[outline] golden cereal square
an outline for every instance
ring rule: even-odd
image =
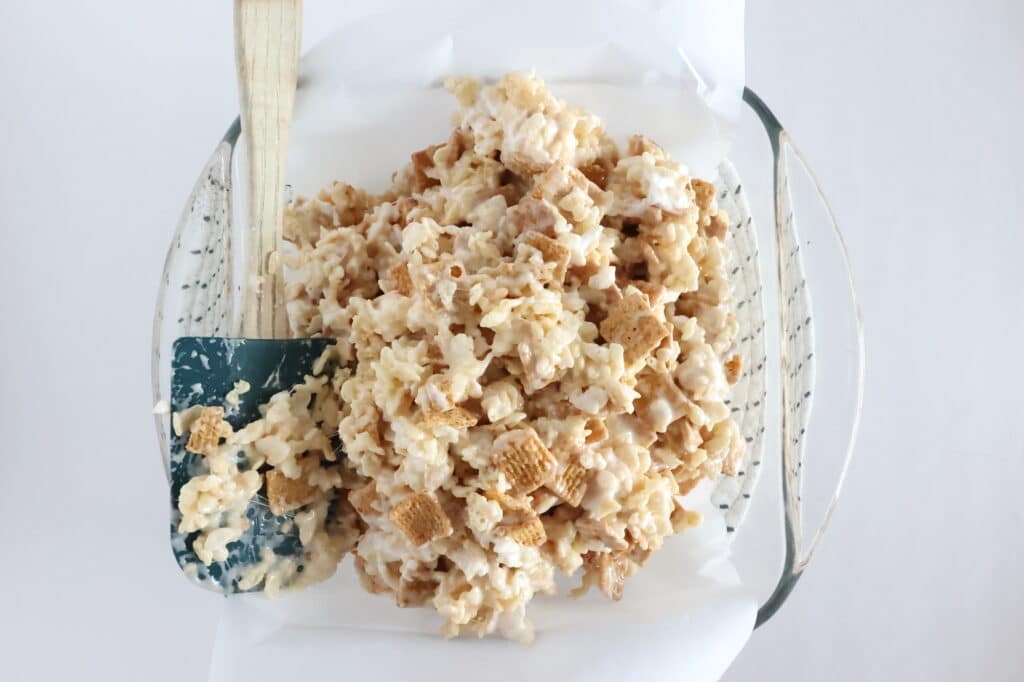
[[[507,537],[519,544],[531,547],[537,547],[543,544],[547,539],[545,530],[540,518],[536,516],[515,525],[504,526],[500,526],[495,529],[495,534],[503,537]]]
[[[496,451],[494,458],[495,465],[505,476],[511,486],[509,493],[513,496],[520,496],[530,493],[548,481],[554,472],[557,462],[533,428],[512,430],[495,440]]]
[[[577,457],[573,457],[558,473],[552,482],[547,487],[570,506],[576,507],[580,505],[585,495],[587,470],[580,465]]]
[[[571,254],[570,249],[559,243],[555,240],[539,232],[528,232],[525,236],[525,242],[539,251],[546,262],[555,264],[553,276],[555,281],[560,283],[564,281]]]
[[[473,414],[463,408],[457,407],[445,411],[425,413],[422,424],[429,429],[436,426],[447,426],[458,430],[469,428],[476,425],[477,419]]]
[[[315,500],[319,494],[319,489],[310,485],[303,479],[290,479],[277,469],[268,471],[266,475],[267,495],[271,511],[276,515],[281,515],[299,508]]]
[[[403,532],[407,538],[413,545],[420,546],[434,539],[448,536],[454,531],[449,519],[434,495],[427,493],[416,493],[406,497],[392,507],[388,515],[389,520]]]
[[[670,332],[668,326],[656,319],[651,312],[646,295],[638,292],[633,292],[614,305],[609,312],[608,316],[599,326],[601,334],[608,342],[622,344],[627,364],[631,364],[643,358],[660,345],[662,341]]]
[[[201,414],[192,425],[189,439],[186,445],[186,450],[197,454],[210,455],[218,445],[223,433],[222,427],[224,412],[223,407],[215,406],[207,406],[202,408]]]

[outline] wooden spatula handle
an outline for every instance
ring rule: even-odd
[[[280,250],[284,204],[284,174],[287,145],[294,101],[301,39],[301,0],[235,0],[235,45],[242,128],[247,150],[249,229],[247,235],[246,274],[243,298],[242,334],[252,338],[287,338],[288,332],[284,298],[284,279],[279,257],[271,257]]]

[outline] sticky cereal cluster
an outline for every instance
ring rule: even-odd
[[[217,559],[236,509],[262,488],[274,513],[296,512],[311,569],[299,576],[271,556],[247,576],[248,584],[289,585],[324,578],[350,552],[366,590],[393,595],[399,606],[431,606],[446,618],[445,635],[492,633],[526,641],[533,637],[525,607],[535,594],[554,592],[554,573],[583,573],[583,586],[596,585],[612,599],[665,538],[700,521],[677,500],[703,479],[734,473],[744,443],[725,403],[742,361],[730,353],[736,331],[728,277],[727,218],[716,206],[714,186],[695,178],[650,140],[637,135],[620,151],[596,116],[555,99],[538,77],[513,74],[487,86],[466,78],[447,83],[460,104],[449,140],[415,153],[381,196],[338,182],[287,209],[285,232],[294,247],[286,260],[297,276],[288,285],[288,313],[295,336],[331,336],[338,340],[304,384],[272,398],[263,418],[235,434],[218,425],[220,415],[203,411],[192,434],[201,453],[245,452],[251,465],[244,474],[223,463],[182,490],[182,528],[200,530],[206,558]],[[345,455],[336,458],[328,441],[337,434]]]

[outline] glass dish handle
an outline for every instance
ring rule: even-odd
[[[781,404],[782,495],[786,546],[782,572],[770,596],[759,609],[755,627],[762,625],[779,609],[810,562],[813,552],[828,526],[851,458],[862,405],[864,359],[861,314],[851,273],[846,248],[832,212],[816,179],[781,123],[759,97],[747,87],[743,99],[759,118],[770,140],[772,150],[774,222],[777,261]],[[837,458],[813,462],[827,471],[814,475],[834,482],[834,486],[804,491],[805,449],[823,453],[839,453]],[[811,286],[819,305],[812,306]],[[816,382],[816,370],[822,373],[823,382]]]

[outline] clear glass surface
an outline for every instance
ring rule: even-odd
[[[757,622],[762,624],[778,609],[806,567],[826,527],[851,456],[860,411],[863,377],[863,350],[860,313],[842,239],[825,198],[789,135],[761,100],[748,89],[745,98],[748,107],[729,161],[722,164],[717,179],[722,205],[729,211],[732,223],[730,238],[735,260],[733,275],[738,305],[738,349],[747,360],[743,377],[735,388],[731,406],[749,447],[738,477],[722,479],[711,496],[726,518],[741,576],[765,596]],[[152,359],[154,403],[169,394],[170,348],[175,338],[186,335],[232,336],[240,230],[233,220],[234,208],[245,204],[233,189],[233,163],[239,147],[237,120],[215,149],[186,204],[168,251],[154,317]],[[155,417],[165,472],[168,460],[168,417]]]

